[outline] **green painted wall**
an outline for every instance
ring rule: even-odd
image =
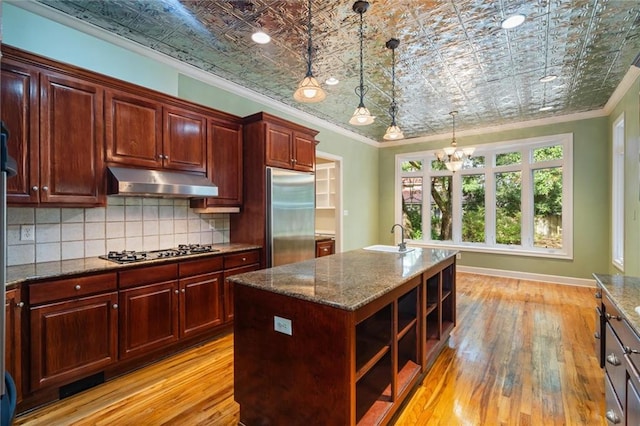
[[[318,150],[342,157],[343,181],[343,208],[350,213],[344,217],[343,250],[348,250],[377,243],[378,209],[378,149],[327,129],[320,128],[316,125],[255,101],[242,97],[180,73],[177,69],[165,64],[47,19],[10,4],[2,3],[3,42],[22,49],[172,95],[191,100],[235,115],[244,116],[260,111],[266,111],[306,126],[320,130]]]
[[[612,125],[623,112],[625,117],[625,226],[624,258],[625,270],[621,272],[613,266],[611,255],[611,241],[608,241],[608,250],[607,254],[609,273],[622,273],[633,276],[640,276],[640,224],[638,218],[638,210],[640,206],[640,172],[639,167],[640,135],[640,109],[639,105],[640,77],[634,82],[609,116],[607,132],[609,136],[608,159],[608,164],[612,163]],[[611,195],[609,190],[608,206],[611,204]],[[608,186],[612,185],[609,177]]]
[[[476,146],[488,143],[521,139],[564,133],[573,133],[574,139],[573,151],[574,163],[574,260],[547,259],[535,257],[464,252],[459,265],[583,278],[590,278],[592,272],[608,272],[609,204],[609,169],[607,160],[609,137],[606,117],[598,118],[551,125],[519,129],[457,138],[459,146],[472,145]],[[424,151],[442,147],[450,144],[450,137],[441,141],[386,148],[380,149],[380,224],[379,229],[381,243],[393,244],[393,237],[389,232],[389,228],[394,222],[394,204],[395,156],[400,153]]]

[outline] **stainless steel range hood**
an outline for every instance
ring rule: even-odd
[[[218,195],[218,187],[203,176],[185,173],[117,167],[108,167],[108,184],[107,193],[111,195],[132,196],[144,196],[174,198],[203,198],[214,197]]]

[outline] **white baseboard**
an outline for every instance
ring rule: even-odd
[[[487,275],[499,277],[520,279],[566,285],[586,287],[596,287],[596,283],[595,279],[587,279],[572,277],[561,276],[514,271],[476,267],[457,265],[455,269],[459,272],[463,272],[481,275]]]

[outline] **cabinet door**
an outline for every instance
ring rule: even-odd
[[[40,143],[40,202],[63,203],[82,205],[97,205],[104,201],[104,187],[105,183],[102,157],[103,135],[103,90],[97,86],[62,74],[42,74],[41,80]]]
[[[38,110],[38,73],[35,69],[10,60],[3,59],[2,64],[0,100],[0,110],[2,114],[2,119],[9,132],[8,143],[8,152],[16,160],[18,167],[18,175],[7,180],[7,204],[37,204],[39,200],[39,192],[31,188],[39,186],[39,152],[38,143],[39,133]]]
[[[304,134],[295,132],[294,135],[294,155],[295,160],[293,166],[295,170],[312,172],[314,171],[315,161],[315,148],[316,146],[314,138]]]
[[[228,277],[238,274],[254,271],[259,269],[259,264],[255,264],[247,266],[233,269],[225,271],[224,276],[224,314],[225,322],[229,322],[233,321],[234,315],[234,287],[233,283],[227,281]]]
[[[293,136],[292,131],[286,128],[272,124],[266,124],[266,139],[265,144],[266,154],[265,163],[269,166],[291,169],[294,157],[293,144]]]
[[[223,323],[222,290],[222,272],[205,274],[180,280],[180,337],[188,337],[213,328]]]
[[[178,294],[177,281],[174,280],[120,291],[119,297],[120,305],[120,325],[119,336],[120,340],[119,351],[121,359],[135,357],[160,348],[177,341],[178,337]]]
[[[12,376],[17,388],[17,401],[21,401],[22,397],[22,340],[21,336],[22,330],[22,311],[24,304],[20,299],[18,290],[13,289],[6,292],[5,305],[5,351],[6,369]]]
[[[207,153],[206,146],[206,119],[204,116],[175,107],[164,107],[164,114],[163,155],[163,166],[168,169],[189,171],[205,173]]]
[[[242,190],[243,174],[242,151],[243,147],[242,130],[240,124],[211,122],[209,136],[209,153],[208,176],[211,181],[218,186],[218,197],[206,199],[206,206],[240,206],[242,202]]]
[[[100,371],[117,360],[117,292],[109,293],[30,308],[31,376],[31,389],[36,390],[43,387],[68,383],[90,374]]]
[[[335,245],[334,240],[329,240],[327,241],[322,241],[316,242],[316,258],[326,256],[333,254],[334,254],[335,248],[334,250]]]
[[[162,167],[162,107],[158,102],[117,91],[108,90],[105,95],[106,155],[106,161],[127,165],[156,168]]]

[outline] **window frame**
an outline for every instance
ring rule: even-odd
[[[624,272],[624,247],[625,235],[624,233],[625,209],[625,115],[623,111],[614,122],[612,126],[612,152],[611,187],[612,194],[611,205],[611,249],[612,263],[619,271]]]
[[[473,157],[485,156],[484,167],[466,168],[454,173],[447,170],[431,170],[431,161],[436,160],[436,150],[396,154],[395,159],[396,175],[395,179],[394,210],[395,223],[399,223],[403,220],[401,196],[402,186],[402,178],[410,175],[414,177],[423,176],[422,221],[422,240],[410,240],[411,245],[479,252],[565,259],[573,259],[573,133],[567,133],[547,136],[490,143],[477,146]],[[551,249],[534,246],[533,221],[534,217],[533,198],[533,171],[552,167],[561,167],[563,176],[562,237],[562,249]],[[521,225],[522,245],[514,246],[495,243],[496,236],[495,229],[496,209],[488,207],[495,206],[495,173],[520,170],[522,178],[522,195],[521,199],[522,221]],[[461,175],[485,174],[485,243],[462,242],[462,220]],[[432,176],[452,176],[453,189],[452,210],[453,219],[452,241],[430,240],[431,193],[430,188]],[[534,149],[557,145],[563,145],[563,159],[538,162],[533,161]],[[495,154],[521,151],[521,164],[495,166]],[[423,166],[422,170],[417,172],[402,172],[402,163],[409,160],[422,160]]]

